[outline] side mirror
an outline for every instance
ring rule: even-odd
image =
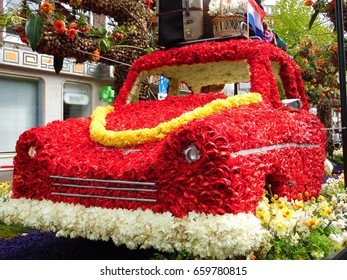
[[[292,109],[299,110],[302,108],[302,104],[300,100],[298,99],[285,99],[280,101],[285,105],[283,106],[288,107]]]

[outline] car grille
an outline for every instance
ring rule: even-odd
[[[52,190],[51,195],[58,196],[89,198],[93,198],[115,200],[137,201],[154,203],[158,201],[151,194],[158,192],[154,182],[146,182],[132,181],[112,180],[81,178],[58,176],[50,176],[52,183]],[[91,194],[82,193],[83,191],[88,189],[98,193],[105,191],[121,194],[119,193],[125,192],[128,194],[136,194],[136,197],[130,197],[117,195]]]

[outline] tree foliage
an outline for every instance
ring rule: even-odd
[[[308,7],[304,5],[305,0],[278,0],[276,5],[273,8],[273,19],[275,23],[274,26],[276,32],[288,43],[289,48],[288,52],[292,55],[291,50],[297,43],[301,41],[303,37],[308,36],[318,45],[323,45],[335,40],[335,35],[333,32],[333,26],[329,19],[322,16],[317,17],[311,29],[308,27],[313,13],[314,12],[312,7]]]

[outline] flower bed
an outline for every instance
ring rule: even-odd
[[[157,243],[156,249],[160,252],[160,258],[225,258],[225,251],[213,251],[213,247],[222,242],[232,244],[232,251],[231,258],[268,259],[321,259],[333,257],[336,253],[341,252],[337,258],[344,258],[344,253],[340,251],[347,245],[347,195],[344,185],[344,175],[328,178],[322,189],[321,194],[317,199],[311,198],[305,202],[300,199],[289,203],[286,198],[280,198],[267,194],[260,202],[254,217],[234,215],[227,218],[234,226],[235,233],[242,228],[248,230],[251,235],[242,236],[224,234],[222,226],[223,222],[219,224],[220,235],[212,241],[203,225],[211,222],[207,216],[204,220],[191,217],[194,222],[187,232],[181,232],[181,238],[191,233],[191,249],[180,247],[177,237],[178,229],[171,229],[165,224],[174,218],[168,214],[165,223],[155,222],[155,216],[147,216],[147,221],[139,217],[132,217],[125,219],[127,212],[118,221],[133,223],[132,229],[127,232],[117,231],[114,238],[120,240],[131,235],[134,241],[128,241],[126,245],[132,250],[128,251],[124,246],[113,247],[113,242],[109,241],[98,242],[79,238],[56,238],[54,233],[30,232],[26,235],[8,240],[0,240],[0,259],[78,259],[97,258],[106,259],[110,258],[119,259],[135,258],[140,259],[152,258],[156,250],[150,249],[145,246],[137,246],[136,241],[140,242],[136,229],[142,226],[148,227],[147,246],[150,242]],[[78,220],[81,219],[80,227],[88,219],[80,213],[72,216],[71,208],[63,207],[56,212],[62,222],[68,223],[65,231],[58,232],[58,236],[66,236],[68,231],[78,234],[77,230]],[[113,227],[109,224],[105,225],[95,209],[91,209],[88,218],[89,222],[108,230]],[[149,226],[155,224],[163,228],[161,236],[150,236]],[[166,236],[166,245],[171,247],[170,253],[162,253],[163,243],[159,240]],[[206,247],[192,246],[200,238],[206,238]],[[254,249],[247,254],[240,254],[244,249],[253,245]],[[5,209],[7,201],[0,209],[0,214]],[[102,236],[94,235],[94,239],[102,239]],[[199,257],[203,251],[206,257]],[[310,196],[307,192],[301,196]],[[38,217],[32,217],[33,221],[38,219]],[[135,220],[144,222],[137,224]],[[25,206],[20,210],[25,211]],[[61,219],[63,215],[67,219]],[[209,256],[205,254],[210,251]],[[2,216],[2,220],[7,220]]]
[[[0,182],[0,206],[10,198],[12,194],[12,191],[11,182]]]
[[[347,244],[347,194],[344,188],[344,173],[340,177],[334,178],[329,178],[325,183],[318,198],[312,197],[305,202],[298,200],[288,202],[286,198],[279,198],[275,195],[269,199],[266,197],[261,201],[257,209],[257,217],[262,221],[262,225],[271,232],[271,237],[268,244],[255,254],[258,258],[273,259],[319,259],[326,258],[343,249]],[[307,192],[299,196],[310,196]],[[268,245],[269,250],[265,249]]]
[[[93,241],[81,238],[77,238],[73,239],[69,238],[57,238],[55,234],[51,232],[45,233],[37,231],[32,231],[10,239],[0,239],[0,260],[85,260],[107,260],[129,260],[150,259],[156,251],[152,250],[130,250],[123,246],[116,247],[112,242],[97,241]]]

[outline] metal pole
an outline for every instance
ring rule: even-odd
[[[347,127],[346,96],[346,69],[344,35],[344,31],[343,8],[343,0],[335,0],[336,25],[337,34],[338,42],[338,58],[339,80],[340,89],[341,109],[342,131],[342,139],[344,170],[344,174],[345,174],[344,178],[345,188],[347,188],[347,131],[345,128]]]

